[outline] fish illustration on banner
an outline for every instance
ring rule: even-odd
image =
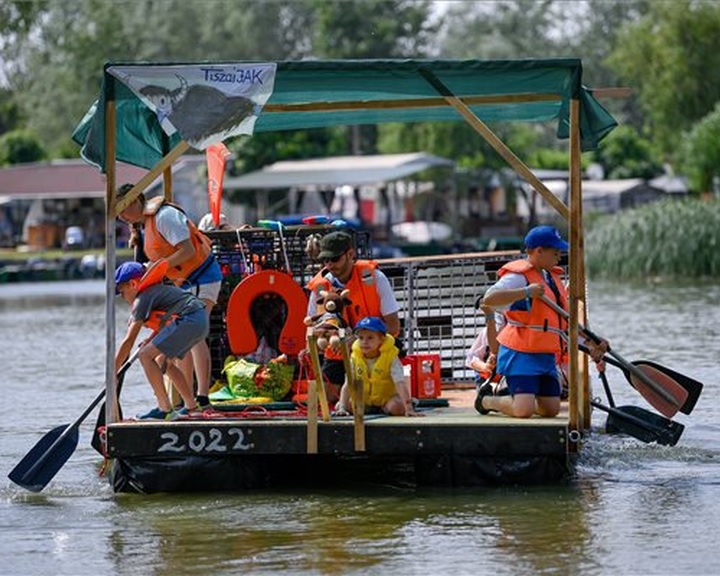
[[[208,174],[208,200],[214,226],[218,227],[220,223],[220,219],[222,195],[224,174],[227,157],[231,154],[227,147],[221,142],[216,144],[212,144],[206,148],[206,155]]]
[[[178,134],[194,148],[202,150],[231,136],[252,134],[257,117],[272,94],[276,70],[276,63],[228,64],[217,65],[137,66],[110,66],[107,71],[129,87],[156,115],[160,124],[168,135]]]

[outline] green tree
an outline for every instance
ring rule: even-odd
[[[593,153],[594,161],[601,165],[607,178],[611,179],[632,178],[642,178],[649,179],[662,174],[663,168],[661,160],[649,141],[641,137],[632,126],[621,126],[616,129],[602,141],[598,150]]]
[[[713,111],[695,125],[683,140],[682,153],[680,167],[690,177],[692,189],[702,192],[707,192],[713,190],[716,179],[720,177],[720,102],[717,103]]]
[[[139,0],[132,2],[115,3],[104,0],[78,0],[71,2],[49,0],[34,7],[38,10],[25,19],[15,18],[19,22],[0,44],[0,54],[5,60],[8,83],[27,118],[27,126],[39,134],[44,145],[56,155],[71,151],[70,134],[94,99],[100,86],[104,63],[114,61],[203,61],[213,59],[273,59],[306,56],[310,45],[306,29],[311,14],[308,2],[278,3],[274,2],[228,1],[190,3],[179,0]],[[9,11],[16,3],[0,0],[3,11]]]
[[[639,100],[649,122],[649,128],[664,152],[672,158],[679,134],[687,130],[713,109],[720,93],[720,76],[714,72],[720,67],[720,5],[714,3],[679,0],[673,2],[655,2],[650,4],[648,14],[635,23],[629,23],[624,26],[607,62],[616,69],[622,78],[637,90]]]
[[[4,166],[21,163],[33,162],[42,160],[47,157],[45,151],[36,136],[30,132],[25,130],[14,130],[0,136],[0,165]]]

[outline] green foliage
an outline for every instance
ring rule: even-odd
[[[313,48],[316,56],[327,58],[383,58],[418,57],[427,53],[427,46],[437,30],[428,20],[430,2],[426,0],[361,0],[316,0],[312,3],[315,10],[315,26],[313,36]]]
[[[598,150],[593,153],[594,161],[598,163],[603,167],[607,179],[638,178],[651,179],[663,173],[662,162],[647,139],[641,137],[632,126],[619,126],[602,141]]]
[[[34,162],[42,160],[47,157],[46,153],[36,136],[30,132],[25,130],[15,130],[7,133],[0,137],[0,166],[4,166],[21,163]]]
[[[653,279],[657,277],[716,277],[720,272],[720,228],[717,224],[720,219],[720,200],[685,199],[661,201],[606,217],[593,223],[586,237],[586,261],[588,276],[618,279]]]
[[[9,90],[0,88],[0,135],[10,131],[11,130],[21,128],[21,117],[20,108],[14,97],[13,93]]]
[[[720,102],[717,103],[714,110],[694,126],[688,135],[683,140],[681,165],[682,171],[688,175],[693,189],[702,192],[710,191],[713,186],[714,178],[720,177]]]
[[[637,92],[641,104],[650,122],[653,137],[670,156],[676,148],[678,135],[689,128],[713,109],[720,93],[720,76],[714,72],[720,67],[720,6],[715,3],[677,0],[673,2],[654,2],[649,5],[649,13],[635,23],[629,23],[623,28],[608,60],[626,82],[630,83]]]

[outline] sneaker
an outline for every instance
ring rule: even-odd
[[[213,408],[212,404],[207,396],[196,396],[197,411],[202,412],[214,409]]]
[[[181,416],[187,416],[191,415],[200,414],[202,411],[199,405],[195,405],[197,406],[191,409],[188,408],[183,406],[182,408],[174,410]]]
[[[177,411],[173,410],[166,412],[157,407],[144,414],[137,417],[140,420],[166,420],[171,421],[176,420],[181,416]]]
[[[484,408],[482,405],[482,399],[486,396],[490,396],[494,395],[494,390],[491,382],[487,382],[478,387],[477,394],[474,404],[474,406],[477,412],[482,415],[485,415],[492,411],[492,410]]]

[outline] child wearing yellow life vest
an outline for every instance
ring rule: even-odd
[[[383,320],[377,317],[364,317],[355,326],[356,339],[353,343],[351,356],[352,372],[351,377],[362,380],[365,406],[378,408],[385,414],[397,416],[420,416],[413,408],[409,387],[406,383],[402,365],[398,358],[398,350],[391,335],[387,334],[387,329]],[[339,400],[333,415],[348,415],[350,391],[347,380],[341,389]]]

